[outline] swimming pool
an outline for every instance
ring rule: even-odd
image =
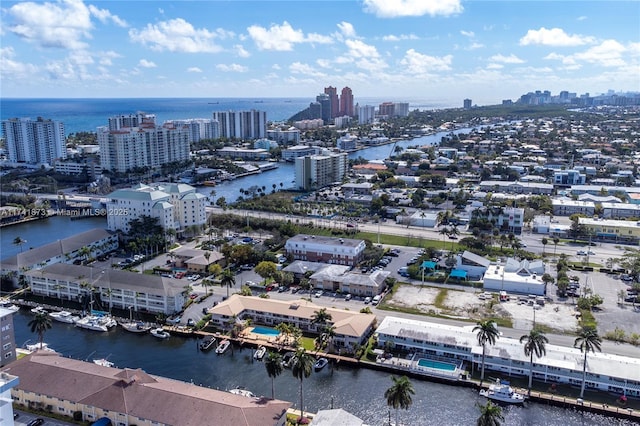
[[[455,371],[457,367],[455,364],[442,362],[423,358],[418,359],[418,366],[423,367],[446,371],[451,371],[451,372]]]
[[[272,328],[264,327],[255,327],[250,331],[253,333],[269,336],[276,336],[280,334],[280,332],[279,331]]]

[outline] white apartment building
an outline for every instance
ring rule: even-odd
[[[140,184],[134,187],[118,190],[108,195],[108,200],[106,204],[107,214],[107,229],[113,231],[120,230],[126,233],[130,230],[129,225],[130,221],[137,219],[144,215],[157,218],[160,226],[164,229],[173,229],[179,232],[183,231],[186,227],[195,225],[200,226],[206,224],[206,196],[197,193],[195,188],[185,184],[166,184],[154,186]]]
[[[301,157],[313,155],[317,154],[318,148],[307,145],[296,145],[282,150],[281,155],[282,153],[282,159],[290,162],[294,162],[296,158]]]
[[[69,175],[79,175],[86,172],[90,178],[94,178],[102,173],[102,168],[97,160],[88,157],[86,160],[78,161],[56,161],[54,165],[54,169],[57,173]]]
[[[584,214],[589,216],[593,216],[595,209],[595,203],[590,201],[581,201],[575,200],[568,198],[562,198],[560,199],[552,199],[553,214],[557,216],[570,216],[574,214]]]
[[[294,260],[299,260],[332,264],[354,266],[362,260],[366,246],[364,240],[337,238],[300,234],[293,237],[289,238],[285,244],[285,249],[288,255],[292,256]]]
[[[5,144],[8,154],[8,160],[13,163],[21,163],[50,165],[59,159],[65,159],[67,155],[65,145],[66,140],[63,122],[38,117],[35,121],[28,118],[13,118],[2,121],[2,133],[5,139]]]
[[[187,131],[189,142],[194,143],[204,139],[216,139],[220,138],[220,133],[219,124],[216,120],[201,118],[192,118],[194,119],[172,120],[164,122],[177,128],[182,127]]]
[[[232,159],[250,160],[254,160],[263,161],[269,159],[271,155],[268,150],[259,148],[260,149],[252,149],[233,147],[225,147],[215,151],[218,156],[225,157]]]
[[[358,106],[357,112],[358,116],[358,124],[370,124],[374,122],[375,116],[375,106],[367,105]]]
[[[214,111],[212,119],[219,123],[220,137],[227,138],[235,138],[243,140],[266,138],[266,132],[267,120],[266,111],[250,110],[248,111]]]
[[[601,217],[608,219],[617,219],[632,218],[636,218],[640,217],[640,204],[624,203],[616,203],[604,202],[601,203],[603,212]]]
[[[348,167],[348,160],[347,153],[328,153],[323,155],[314,155],[302,157],[297,157],[295,161],[295,186],[297,189],[306,190],[322,188],[337,182],[341,182],[347,173]]]
[[[279,143],[294,143],[296,144],[300,142],[300,130],[293,126],[286,128],[281,128],[279,127],[267,130],[267,138],[273,140],[277,141]]]
[[[119,172],[126,172],[137,168],[148,167],[155,168],[171,162],[185,161],[190,159],[189,133],[188,128],[167,123],[161,126],[156,126],[154,117],[146,118],[136,127],[121,127],[117,129],[112,129],[118,120],[111,118],[109,126],[97,127],[97,137],[100,148],[102,169]]]

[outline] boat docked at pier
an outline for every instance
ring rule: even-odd
[[[158,328],[153,328],[150,330],[150,334],[157,338],[162,339],[166,339],[170,337],[170,334],[161,327],[156,327]]]
[[[296,357],[294,352],[286,352],[283,357],[282,360],[282,365],[286,368],[290,368],[293,363]]]
[[[508,382],[497,379],[495,383],[490,384],[488,389],[481,389],[479,394],[493,401],[511,404],[523,404],[525,400],[525,396],[515,391],[509,384]]]
[[[263,359],[265,355],[267,350],[265,346],[260,346],[254,353],[253,357],[257,360],[261,360]]]
[[[237,387],[228,391],[233,394],[251,398],[255,398],[256,396],[254,393],[248,390],[241,387]]]
[[[36,306],[30,310],[30,312],[36,315],[39,314],[48,314],[48,310],[47,312],[42,306]]]
[[[109,362],[106,358],[103,358],[99,359],[93,359],[93,363],[97,365],[108,367],[114,367],[114,363],[110,361]]]
[[[129,332],[136,333],[146,333],[151,330],[152,326],[141,321],[131,321],[127,322],[122,322],[118,324],[125,330]]]
[[[13,312],[17,312],[19,310],[19,306],[16,305],[12,303],[9,299],[3,299],[0,299],[0,308],[3,308]]]
[[[216,338],[212,335],[205,337],[199,344],[199,349],[204,352],[209,350],[214,346],[216,342]]]
[[[43,342],[42,343],[38,343],[29,345],[26,345],[26,347],[27,351],[32,352],[36,352],[34,351],[41,350],[51,352],[55,352],[55,350],[49,347],[47,343]]]
[[[227,339],[224,339],[216,349],[216,353],[218,354],[222,354],[228,349],[231,344],[231,341]]]
[[[49,316],[54,320],[62,323],[71,324],[75,324],[80,318],[79,316],[75,315],[68,311],[61,311],[57,312],[53,312],[49,313]]]
[[[94,331],[107,332],[111,328],[117,325],[117,323],[111,316],[105,316],[89,315],[76,321],[75,324],[77,327]]]
[[[323,369],[328,363],[329,362],[327,358],[323,357],[320,357],[314,364],[314,369],[315,371],[319,371]]]

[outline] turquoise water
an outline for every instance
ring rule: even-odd
[[[418,366],[422,367],[426,367],[440,370],[449,371],[455,371],[456,365],[448,363],[442,362],[421,358],[418,362]]]
[[[252,330],[253,333],[270,336],[276,336],[280,334],[281,333],[277,330],[271,328],[265,327],[254,327]]]

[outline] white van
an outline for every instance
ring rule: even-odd
[[[376,305],[380,302],[381,298],[381,296],[379,295],[375,295],[377,296],[374,296],[371,303],[374,305]]]

